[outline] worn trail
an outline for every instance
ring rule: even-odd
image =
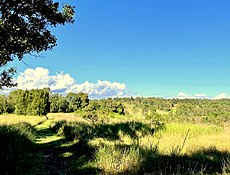
[[[61,145],[63,145],[63,137],[59,136],[55,133],[52,131],[50,127],[52,123],[52,119],[48,119],[46,120],[35,127],[36,131],[36,138],[35,142],[38,146],[39,145],[41,164],[41,168],[39,173],[37,174],[49,174],[53,175],[66,174],[66,172],[65,172],[68,167],[70,160],[69,158],[66,158],[62,155],[65,155],[65,147]]]

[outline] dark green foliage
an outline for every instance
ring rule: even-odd
[[[83,93],[81,92],[77,94],[75,93],[70,92],[70,93],[67,94],[66,98],[69,104],[69,111],[72,112],[76,111],[85,107],[89,104],[88,94]]]
[[[108,116],[114,113],[121,115],[133,116],[141,113],[147,119],[151,119],[166,122],[174,121],[200,123],[207,123],[222,124],[230,120],[230,100],[228,99],[217,100],[197,99],[174,99],[152,98],[122,98],[94,100],[89,100],[87,94],[83,93],[70,93],[65,96],[58,94],[49,94],[49,89],[45,89],[41,90],[18,90],[11,92],[8,98],[2,96],[0,99],[0,113],[10,113],[14,111],[14,113],[22,115],[44,115],[48,112],[56,113],[57,112],[74,112],[76,111],[80,113],[87,119],[98,120],[102,116]],[[130,109],[128,113],[126,107]]]
[[[73,23],[74,7],[65,4],[60,12],[59,2],[53,2],[53,0],[41,0],[37,1],[31,0],[1,0],[0,3],[0,66],[1,68],[7,65],[11,61],[17,58],[17,59],[22,60],[25,54],[30,54],[35,52],[37,53],[51,49],[56,45],[56,37],[50,32],[50,27],[55,27],[60,24]],[[3,70],[0,74],[0,89],[5,86],[9,87],[15,85],[12,81],[12,77],[16,69],[11,68],[7,70]]]
[[[116,102],[115,100],[108,98],[110,99],[103,100],[101,101],[101,105],[102,109],[108,112],[112,112],[117,113],[123,115],[125,114],[125,110],[123,105],[119,102]]]
[[[7,113],[13,113],[14,109],[14,105],[9,102],[6,96],[2,95],[0,95],[0,114]]]
[[[32,90],[32,102],[30,103],[31,105],[31,110],[28,111],[27,114],[34,115],[46,115],[49,111],[50,106],[49,105],[49,90],[47,89],[43,89],[41,90]]]
[[[90,104],[85,108],[85,111],[90,111],[88,112],[97,111],[100,109],[100,104],[98,100],[92,100],[88,103]]]
[[[50,128],[50,129],[53,133],[57,133],[59,135],[63,134],[64,125],[65,127],[67,122],[64,120],[62,121],[58,121],[53,124]]]
[[[50,106],[49,105],[49,89],[45,88],[44,89],[28,90],[17,90],[10,93],[9,98],[9,102],[11,102],[15,107],[15,114],[22,115],[46,115],[49,111]]]
[[[51,94],[50,97],[50,112],[55,113],[62,112],[67,113],[65,112],[69,112],[69,103],[66,99],[66,98],[59,94]]]
[[[84,93],[81,92],[77,94],[75,93],[70,93],[65,97],[59,94],[51,94],[50,99],[50,112],[56,113],[59,112],[64,112],[64,113],[68,112],[72,112],[85,108],[89,103],[88,95]]]
[[[14,75],[16,71],[15,68],[11,68],[7,70],[3,70],[0,74],[0,89],[2,89],[4,87],[10,87],[15,86],[18,84],[14,82],[13,79],[13,75]]]
[[[230,121],[230,99],[210,100],[212,99],[174,99],[152,98],[142,98],[138,97],[134,99],[132,98],[127,98],[113,99],[117,102],[124,103],[132,106],[132,111],[130,115],[134,115],[141,111],[144,116],[149,119],[159,120],[165,122],[169,122],[173,121],[199,123],[205,123],[222,124],[226,122]]]
[[[33,132],[35,132],[33,128],[30,124],[26,123],[19,123],[21,124],[11,125],[10,126],[4,125],[0,125],[0,160],[1,164],[0,169],[0,174],[26,174],[30,171],[31,165],[32,167],[35,162],[34,157],[35,146],[33,142],[34,136]]]
[[[125,115],[125,109],[124,105],[120,102],[118,102],[115,100],[109,98],[109,99],[94,100],[90,100],[89,105],[84,108],[84,111],[88,112],[92,112],[99,111],[105,113],[116,113],[121,115]]]
[[[27,105],[28,105],[26,101],[26,91],[21,90],[17,90],[14,92],[13,90],[12,95],[10,93],[9,98],[9,99],[13,99],[12,101],[15,106],[15,110],[14,113],[17,114],[22,115],[26,115],[27,111]]]

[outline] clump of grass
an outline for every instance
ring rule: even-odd
[[[105,145],[100,147],[96,153],[95,157],[96,157],[95,163],[96,167],[103,170],[106,174],[118,174],[120,173],[129,172],[129,174],[134,174],[139,170],[139,166],[141,162],[141,156],[138,147],[133,146],[129,147],[122,147],[114,145]]]
[[[230,174],[230,158],[226,158],[222,160],[222,162],[223,166],[222,171],[224,175],[227,174],[225,175]]]
[[[33,153],[35,149],[35,146],[33,140],[34,140],[34,136],[33,132],[34,130],[31,124],[25,123],[18,123],[20,124],[10,125],[0,125],[0,160],[1,164],[0,169],[0,174],[24,174],[28,173],[35,162]]]
[[[63,128],[62,127],[63,133],[63,134],[67,140],[72,141],[78,139],[80,139],[82,141],[87,142],[87,141],[91,136],[92,138],[93,131],[92,133],[93,129],[92,126],[91,126],[87,124],[75,122],[70,122],[66,124],[65,124]]]
[[[63,133],[64,128],[67,123],[66,120],[62,120],[58,121],[51,123],[50,128],[51,131],[58,134],[58,135],[62,135]]]
[[[190,129],[189,129],[186,134],[184,139],[182,145],[176,147],[172,147],[170,154],[172,156],[179,156],[184,148],[184,147],[186,143],[186,141],[188,137],[188,135],[190,131]]]

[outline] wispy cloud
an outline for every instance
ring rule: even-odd
[[[74,93],[83,92],[88,93],[90,98],[100,98],[119,97],[123,97],[131,95],[128,90],[125,84],[124,83],[104,81],[98,80],[98,82],[96,83],[91,83],[87,81],[81,84],[77,84],[75,80],[68,74],[62,72],[60,73],[56,73],[55,75],[51,75],[49,74],[49,70],[41,67],[38,67],[34,69],[27,68],[24,72],[21,72],[15,80],[18,84],[18,86],[13,88],[7,89],[4,90],[3,93],[6,93],[15,89],[37,89],[48,87],[50,88],[52,92],[63,93],[61,94],[66,94],[70,92],[76,92]]]

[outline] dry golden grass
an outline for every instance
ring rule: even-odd
[[[184,141],[185,139],[185,144],[182,149],[181,153],[188,153],[186,154],[192,153],[200,149],[203,149],[213,147],[220,151],[226,151],[230,152],[230,131],[229,127],[222,127],[216,126],[187,124],[173,123],[174,124],[170,124],[166,125],[166,130],[157,133],[153,136],[148,136],[140,138],[140,144],[144,147],[157,146],[159,151],[163,154],[169,154],[172,150],[173,149],[178,147],[182,147]],[[188,136],[186,138],[186,136],[187,131],[188,132]]]
[[[154,136],[150,135],[143,137],[139,138],[139,143],[144,147],[157,146],[160,152],[166,154],[170,153],[173,147],[174,148],[182,145],[186,135],[187,131],[190,130],[183,149],[181,153],[190,153],[202,148],[216,147],[219,151],[230,151],[230,126],[221,127],[213,125],[198,124],[180,123],[172,123],[170,124],[166,124],[166,129],[155,134]],[[65,120],[68,122],[76,122],[74,121],[83,122],[89,122],[76,114],[72,113],[59,113],[51,114],[51,113],[47,115],[50,120],[57,121]],[[121,117],[115,117],[113,118],[105,118],[103,121],[108,124],[124,122],[131,121],[145,122],[143,117],[133,117],[129,118]],[[128,136],[121,133],[120,138],[121,136],[122,143],[128,145],[133,144],[134,141]]]
[[[160,152],[167,154],[171,151],[171,149],[176,147],[181,146],[185,138],[187,131],[190,130],[182,153],[189,153],[202,148],[216,147],[219,151],[226,151],[224,150],[230,151],[230,126],[220,127],[213,125],[207,125],[201,124],[197,125],[185,123],[172,123],[170,124],[166,124],[166,129],[162,131],[158,132],[153,135],[148,135],[140,138],[139,143],[144,147],[155,146],[157,145]],[[36,125],[46,120],[45,116],[39,117],[41,116],[22,116],[11,114],[5,115],[0,115],[0,124],[14,124],[22,122],[27,122],[35,126]],[[75,121],[87,123],[90,122],[77,115],[73,113],[51,113],[47,115],[49,120],[53,122],[65,120],[68,122],[77,122]],[[116,118],[104,119],[104,122],[108,124],[114,123],[125,122],[134,120],[140,122],[144,122],[142,118],[120,118],[114,117]],[[123,143],[128,145],[134,142],[130,137],[121,133],[120,136]]]
[[[46,120],[46,117],[44,116],[23,116],[12,114],[6,114],[4,115],[0,115],[0,124],[7,124],[7,125],[11,124],[15,124],[23,122],[25,122],[29,123],[34,126]]]
[[[124,150],[117,148],[113,146],[104,146],[100,148],[96,154],[96,167],[100,168],[98,169],[103,169],[105,175],[106,174],[117,174],[122,173],[126,171],[134,171],[140,164],[140,157],[136,148],[132,148]]]
[[[199,150],[214,148],[219,151],[225,151],[230,152],[230,125],[221,126],[202,124],[178,123],[169,123],[165,125],[165,129],[156,132],[152,135],[150,134],[143,136],[137,132],[138,139],[131,138],[128,134],[122,131],[118,131],[119,139],[112,139],[100,137],[94,138],[88,142],[91,147],[96,148],[95,157],[87,166],[98,168],[102,170],[107,174],[118,174],[127,171],[137,171],[143,159],[143,158],[139,150],[153,150],[155,147],[160,155],[170,155],[179,148],[184,148],[178,153],[181,154],[191,155]],[[81,122],[89,124],[93,124],[88,120],[82,118],[80,114],[68,113],[57,113],[53,114],[51,113],[47,115],[48,121],[46,117],[7,115],[0,115],[0,124],[13,124],[23,122],[27,122],[35,126],[39,123],[44,122],[36,127],[36,129],[48,129],[53,123],[64,120],[68,122]],[[145,123],[150,123],[150,121],[141,116],[137,117],[131,117],[115,115],[113,116],[104,117],[97,122],[101,124],[102,121],[105,124],[115,124],[129,121],[133,121]],[[40,144],[47,143],[60,139],[62,136],[50,136],[36,141]],[[68,152],[64,152],[61,156],[66,157],[70,156],[74,153]],[[63,146],[67,147],[71,145],[71,142]],[[76,173],[78,170],[78,164],[76,164]],[[78,143],[75,139],[72,144]]]
[[[74,113],[49,113],[47,116],[49,120],[52,120],[54,122],[60,121],[75,122],[77,121],[78,122],[88,123],[89,122],[80,116]]]

